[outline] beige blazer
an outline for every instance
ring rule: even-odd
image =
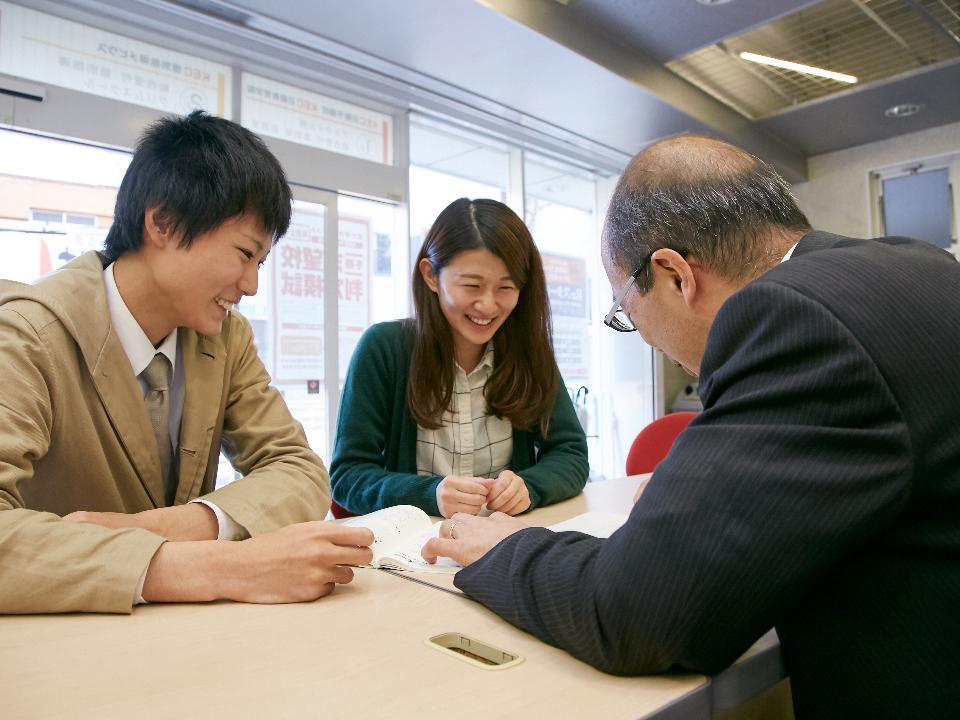
[[[163,538],[142,529],[110,530],[96,526],[61,522],[60,516],[76,510],[135,512],[163,506],[164,494],[158,455],[138,383],[111,323],[102,279],[103,261],[97,253],[87,253],[33,285],[0,281],[0,613],[84,611],[130,612],[137,583]],[[330,503],[329,480],[324,464],[308,446],[302,427],[293,419],[257,355],[250,326],[240,313],[231,312],[217,337],[207,338],[184,328],[179,334],[184,365],[185,393],[180,435],[178,505],[199,496],[207,497],[255,535],[297,522],[324,518]],[[243,478],[212,493],[221,446]]]

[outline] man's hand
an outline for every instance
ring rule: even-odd
[[[489,487],[492,481],[484,478],[457,476],[446,476],[436,488],[436,497],[439,510],[442,515],[448,518],[459,512],[477,515],[486,501]]]
[[[633,502],[636,503],[640,498],[649,481],[649,476],[641,480],[636,490],[633,498]]]
[[[163,602],[226,599],[256,603],[282,603],[308,601],[330,594],[337,584],[350,583],[354,571],[342,565],[362,565],[371,562],[373,534],[369,529],[319,521],[311,521],[292,525],[239,542],[201,542],[167,543],[160,548],[151,561],[143,588],[143,596],[146,601]]]
[[[441,523],[439,537],[430,539],[421,550],[422,557],[428,562],[433,563],[440,556],[449,557],[465,566],[472,563],[484,555],[506,537],[529,526],[519,520],[501,512],[497,512],[488,517],[480,518],[472,515],[459,513]]]
[[[517,515],[527,510],[531,503],[528,489],[522,478],[511,470],[503,470],[492,485],[487,496],[487,506],[489,510],[502,512],[508,515]]]
[[[218,536],[218,523],[213,510],[201,503],[191,503],[183,505],[156,509],[128,514],[124,513],[79,511],[65,515],[62,520],[69,522],[97,524],[112,529],[139,527],[150,531],[174,541],[215,540]]]

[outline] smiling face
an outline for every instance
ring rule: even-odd
[[[428,287],[437,295],[440,309],[451,329],[457,361],[463,369],[469,372],[479,362],[483,349],[507,319],[518,303],[520,291],[511,277],[503,260],[485,248],[460,252],[435,275],[431,272],[430,260],[420,260],[419,270]]]
[[[229,219],[214,229],[195,237],[189,247],[181,248],[174,237],[160,237],[147,244],[152,285],[149,307],[141,309],[145,319],[133,313],[152,341],[156,342],[177,327],[185,327],[207,336],[218,335],[231,307],[243,297],[256,295],[258,285],[258,270],[270,252],[272,236],[261,228],[258,220],[241,214]],[[151,227],[152,218],[148,212],[147,232],[166,232]]]

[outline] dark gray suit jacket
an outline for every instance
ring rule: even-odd
[[[700,393],[705,407],[657,469],[626,525],[607,540],[532,528],[509,537],[454,579],[457,586],[519,627],[605,671],[617,674],[650,674],[680,668],[715,674],[730,663],[771,626],[777,626],[791,679],[798,719],[960,717],[960,389],[960,266],[950,255],[925,243],[899,238],[855,240],[813,231],[803,237],[792,257],[727,300],[711,328],[701,370]]]

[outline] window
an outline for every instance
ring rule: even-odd
[[[32,282],[86,251],[101,249],[112,218],[117,188],[129,162],[130,154],[100,147],[7,130],[0,130],[0,240],[3,244],[4,264],[0,275],[4,279]]]
[[[435,219],[448,204],[459,198],[490,198],[506,203],[509,180],[509,151],[506,146],[450,127],[428,123],[427,119],[413,118],[410,127],[410,241],[411,261],[416,258],[424,237]]]
[[[604,378],[598,371],[601,324],[592,320],[598,316],[594,308],[593,286],[603,287],[606,281],[598,262],[597,225],[595,209],[596,183],[592,174],[526,152],[524,164],[524,218],[542,255],[552,313],[554,350],[563,381],[587,434],[592,476],[602,475],[599,424],[599,400],[604,390]]]
[[[31,209],[31,219],[38,222],[58,224],[76,225],[83,226],[96,226],[96,217],[92,215],[85,215],[55,211]]]

